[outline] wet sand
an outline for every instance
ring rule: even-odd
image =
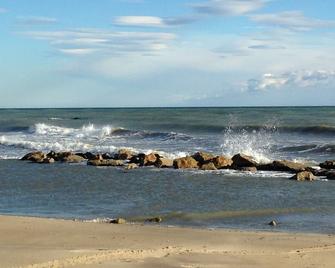
[[[201,267],[319,267],[335,267],[335,236],[319,234],[301,234],[270,232],[252,232],[232,230],[210,230],[187,228],[135,225],[129,224],[117,225],[102,223],[93,223],[24,217],[0,216],[0,267],[120,267],[124,268],[133,267],[165,267],[169,268],[176,267],[190,268]]]

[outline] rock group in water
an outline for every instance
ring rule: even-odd
[[[231,158],[223,156],[217,156],[210,153],[202,152],[198,152],[192,155],[174,159],[166,158],[156,153],[145,154],[143,153],[136,153],[127,149],[122,149],[114,154],[94,154],[90,152],[83,153],[63,152],[56,152],[52,151],[46,154],[40,151],[32,152],[25,155],[21,160],[31,161],[36,163],[49,164],[56,162],[71,163],[76,163],[87,162],[87,165],[95,166],[116,167],[123,167],[127,170],[136,169],[140,167],[144,167],[153,166],[157,168],[192,169],[197,169],[209,171],[224,169],[232,169],[247,172],[267,171],[290,172],[296,174],[290,179],[300,181],[313,181],[320,177],[327,177],[327,179],[335,180],[335,160],[329,160],[319,164],[319,168],[309,167],[301,163],[285,160],[279,160],[264,164],[259,163],[251,156],[241,154],[237,154]]]

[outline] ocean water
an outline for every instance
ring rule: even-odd
[[[288,180],[291,175],[284,173],[260,172],[253,174],[230,171],[205,172],[199,171],[162,170],[146,168],[126,172],[119,168],[96,168],[82,164],[72,165],[68,164],[40,165],[17,160],[26,153],[35,150],[50,151],[113,152],[125,147],[141,152],[157,152],[170,157],[178,157],[201,150],[230,156],[242,152],[253,156],[263,163],[277,159],[288,159],[315,165],[324,160],[335,159],[335,107],[280,107],[276,108],[171,108],[115,109],[0,109],[0,214],[6,214],[85,219],[124,217],[137,223],[150,216],[163,216],[164,224],[207,227],[223,227],[249,229],[269,229],[267,223],[273,219],[279,222],[278,230],[291,231],[335,233],[335,219],[334,198],[335,182],[322,180],[311,183],[300,183]]]

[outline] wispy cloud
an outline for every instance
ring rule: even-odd
[[[276,13],[260,14],[250,15],[250,19],[255,22],[260,23],[266,25],[281,27],[286,28],[293,30],[300,31],[306,31],[311,30],[316,28],[320,28],[335,27],[335,21],[323,20],[312,18],[306,17],[303,12],[299,11],[285,11],[287,12]]]
[[[300,71],[287,72],[282,74],[277,75],[271,73],[265,74],[259,79],[252,79],[248,80],[247,85],[247,90],[252,92],[256,92],[265,91],[272,89],[279,89],[285,87],[292,86],[296,87],[303,88],[314,86],[320,84],[326,84],[335,81],[335,71],[323,70],[304,70]]]
[[[105,30],[89,29],[82,29],[80,30],[54,31],[31,31],[23,32],[24,35],[35,39],[48,41],[52,47],[61,53],[71,55],[86,55],[101,52],[110,54],[131,53],[139,52],[142,53],[152,53],[168,48],[168,43],[176,38],[174,34],[162,32],[118,32]]]
[[[260,9],[269,1],[265,0],[210,0],[204,3],[192,4],[193,7],[198,13],[212,15],[234,16],[243,15]]]
[[[18,23],[24,25],[45,25],[54,24],[58,22],[59,21],[55,18],[38,16],[21,16],[16,18],[17,22]]]
[[[120,26],[125,26],[146,27],[160,27],[175,26],[187,24],[191,23],[198,20],[198,16],[171,17],[165,18],[153,16],[119,16],[121,17],[116,17],[114,20],[114,24]]]

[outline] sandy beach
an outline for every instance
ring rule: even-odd
[[[23,217],[0,216],[0,267],[120,267],[182,267],[186,268],[201,267],[334,267],[335,261],[335,235],[307,234],[292,234],[272,232],[252,232],[232,230],[206,230],[186,228],[133,225],[129,224],[119,225],[97,223]]]

